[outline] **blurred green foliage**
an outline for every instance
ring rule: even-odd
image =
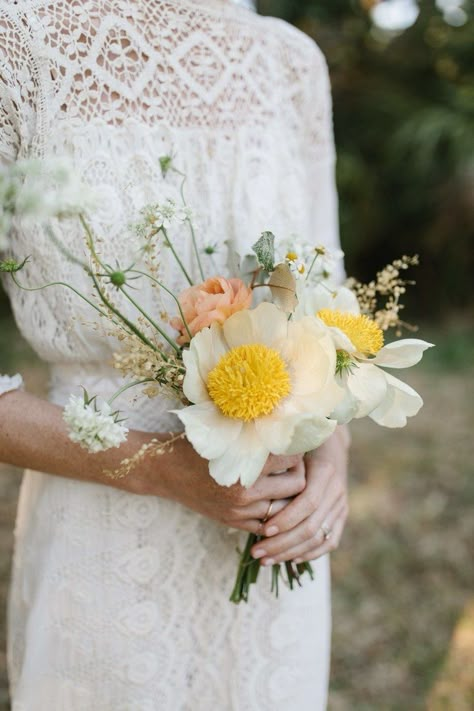
[[[315,38],[327,58],[332,79],[336,139],[338,151],[338,179],[342,238],[349,273],[367,280],[390,260],[403,254],[420,253],[421,264],[414,275],[418,285],[413,290],[409,312],[439,320],[440,315],[466,309],[473,275],[474,241],[474,2],[467,0],[464,4],[468,22],[457,28],[446,23],[434,0],[421,0],[418,21],[395,38],[373,26],[367,9],[377,0],[261,0],[259,8],[262,13],[282,16]]]

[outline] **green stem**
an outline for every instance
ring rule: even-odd
[[[192,339],[192,335],[189,328],[183,313],[181,305],[178,299],[173,292],[169,289],[161,282],[157,279],[151,275],[147,273],[140,270],[130,269],[130,272],[133,273],[139,274],[148,278],[157,284],[161,288],[167,292],[174,300],[177,306],[182,320],[185,327],[190,340]]]
[[[256,582],[260,567],[260,561],[252,558],[250,551],[253,545],[263,537],[251,533],[248,537],[245,548],[241,555],[235,584],[229,600],[237,604],[243,601],[248,602],[249,585]]]
[[[94,241],[93,235],[91,230],[83,215],[80,213],[79,218],[81,223],[86,233],[87,237],[87,245],[92,255],[104,271],[108,272],[106,265],[105,266],[95,250]]]
[[[176,260],[184,275],[190,285],[193,286],[193,282],[182,262],[172,244],[170,240],[166,229],[162,225],[161,229],[165,237],[167,244]]]
[[[110,406],[114,400],[127,390],[135,386],[149,382],[156,382],[151,378],[144,378],[146,379],[137,380],[127,384],[123,386],[115,392],[107,402]]]
[[[124,295],[133,305],[144,317],[160,334],[177,353],[180,353],[180,348],[166,333],[142,308],[129,294],[123,287],[119,287],[120,290]]]
[[[192,241],[193,246],[198,266],[202,280],[205,281],[205,277],[199,253],[194,227],[191,220],[187,219],[190,229]],[[187,177],[185,174],[179,173],[184,177],[181,184],[180,191],[182,202],[186,208],[187,204],[184,193],[184,187]]]
[[[305,280],[307,280],[308,279],[310,274],[319,255],[319,254],[320,253],[316,252],[309,269],[306,275]]]
[[[89,275],[93,282],[95,288],[105,306],[123,322],[133,334],[134,334],[144,343],[154,351],[160,353],[161,357],[166,361],[167,360],[166,355],[162,352],[128,319],[115,307],[113,305],[105,295],[102,290],[94,274],[90,272]]]
[[[17,279],[14,273],[11,273],[11,276],[16,286],[25,291],[32,292],[44,289],[53,286],[62,286],[67,288],[72,291],[87,303],[93,308],[102,316],[109,318],[109,314],[108,314],[91,301],[79,291],[70,285],[64,282],[58,281],[48,283],[41,286],[35,287],[27,287],[22,285]]]

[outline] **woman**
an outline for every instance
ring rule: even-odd
[[[119,403],[134,428],[126,445],[102,454],[89,455],[67,438],[60,407],[81,386],[104,396],[116,389],[118,377],[108,364],[114,344],[85,323],[92,316],[60,287],[29,294],[7,285],[19,328],[52,370],[49,403],[38,399],[5,380],[0,405],[0,460],[27,468],[20,495],[9,616],[9,668],[14,711],[130,711],[208,709],[237,710],[324,709],[326,705],[330,620],[328,552],[338,545],[347,512],[345,475],[347,435],[342,428],[317,452],[296,457],[270,457],[252,489],[218,487],[208,476],[207,466],[184,440],[161,458],[145,460],[125,479],[113,482],[104,473],[152,437],[178,429],[165,399]],[[224,235],[245,253],[264,228],[285,236],[292,232],[335,248],[338,241],[330,96],[325,62],[311,40],[281,21],[261,17],[226,0],[25,0],[0,4],[2,68],[0,151],[3,161],[66,154],[102,200],[92,226],[101,237],[104,256],[125,262],[134,251],[126,227],[145,203],[180,188],[172,173],[162,176],[159,158],[168,154],[187,177],[187,198],[199,217],[206,244],[218,245],[214,258],[223,271],[226,258]],[[227,528],[262,532],[269,538],[252,553],[266,564],[296,558],[317,560],[315,581],[275,600],[269,591],[269,570],[264,570],[248,605],[233,606],[228,599],[236,567],[236,539]],[[18,226],[11,237],[14,256],[31,255],[21,279],[32,286],[60,278],[87,291],[86,276],[65,261],[40,230]],[[64,236],[69,249],[81,254],[81,231],[72,222]],[[176,290],[184,286],[163,254],[161,259]],[[159,309],[155,294],[139,294],[148,309]],[[261,525],[273,500],[272,519]]]

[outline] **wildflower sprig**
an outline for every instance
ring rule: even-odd
[[[415,285],[415,281],[406,279],[403,274],[408,268],[419,265],[419,259],[418,255],[409,256],[405,255],[395,260],[378,272],[375,279],[367,283],[363,283],[354,279],[349,279],[347,284],[356,296],[362,313],[371,317],[382,330],[395,329],[397,336],[401,335],[402,327],[411,330],[417,330],[413,326],[401,320],[400,313],[405,307],[400,300],[405,295],[407,286]]]

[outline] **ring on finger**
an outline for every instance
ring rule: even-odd
[[[326,541],[330,538],[332,534],[332,529],[328,526],[327,522],[323,522],[320,528],[323,534],[324,540],[325,541]]]
[[[270,500],[269,505],[267,511],[265,515],[261,520],[262,523],[266,523],[270,517],[271,515],[272,509],[274,504],[274,500]]]

